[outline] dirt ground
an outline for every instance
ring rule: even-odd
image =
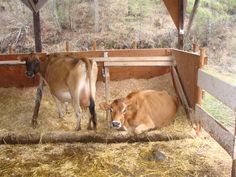
[[[231,159],[223,149],[211,138],[207,134],[203,132],[201,136],[196,138],[182,107],[180,107],[175,120],[171,125],[160,130],[156,130],[157,133],[161,133],[169,135],[177,133],[191,135],[193,138],[165,142],[133,143],[106,144],[92,143],[84,144],[80,143],[68,144],[49,144],[27,145],[0,145],[0,176],[97,176],[156,176],[164,177],[168,176],[179,177],[200,177],[204,176],[211,177],[227,177],[230,175],[231,163]],[[35,131],[42,133],[53,131],[74,131],[76,118],[71,107],[69,112],[63,119],[59,119],[56,110],[55,104],[47,88],[45,88],[43,99],[39,114],[39,125],[35,130],[31,126],[31,118],[34,106],[35,88],[26,88],[22,89],[12,88],[0,88],[0,132],[23,132],[27,133]],[[147,89],[166,90],[173,95],[175,94],[172,84],[170,74],[146,80],[138,80],[132,79],[110,83],[111,95],[112,99],[126,96],[130,91]],[[118,133],[114,130],[108,129],[105,118],[105,112],[97,108],[98,120],[98,129],[97,133]],[[97,96],[96,105],[104,100],[104,83],[98,81],[97,86]],[[82,132],[86,132],[87,118],[87,114],[84,114],[82,121]],[[162,161],[157,160],[155,153],[160,151],[166,158]]]

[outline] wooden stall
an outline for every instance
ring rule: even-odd
[[[97,61],[99,66],[99,71],[98,80],[104,80],[102,72],[105,64],[107,67],[111,67],[109,71],[111,80],[121,80],[131,78],[142,78],[147,79],[152,77],[157,76],[170,72],[170,67],[171,50],[166,48],[161,49],[139,49],[117,50],[91,51],[71,52],[60,52],[60,54],[70,55],[76,57],[87,57],[93,59]],[[30,79],[25,76],[25,66],[23,66],[24,62],[20,62],[17,60],[20,56],[22,58],[26,58],[31,54],[0,54],[0,72],[4,74],[0,74],[0,87],[22,87],[37,86],[39,78]],[[39,53],[40,58],[43,59],[46,57],[46,53]],[[114,61],[112,66],[108,62]],[[104,57],[104,53],[106,53],[108,57]],[[154,64],[157,60],[159,64]],[[122,65],[126,65],[126,67],[121,67]],[[147,66],[144,68],[141,66]],[[116,64],[116,66],[113,65]]]

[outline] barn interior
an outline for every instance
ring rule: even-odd
[[[58,118],[55,103],[47,86],[44,89],[38,119],[39,126],[32,128],[31,122],[36,94],[36,87],[39,82],[39,77],[32,79],[24,77],[25,67],[21,62],[15,60],[20,56],[26,56],[30,54],[22,54],[12,53],[0,55],[0,61],[4,62],[0,66],[1,77],[0,84],[0,160],[0,173],[4,176],[131,176],[160,176],[164,177],[171,176],[231,176],[232,159],[229,154],[203,129],[198,136],[192,126],[188,110],[194,109],[194,105],[202,101],[197,84],[197,71],[208,61],[204,49],[198,50],[194,44],[192,52],[183,51],[183,42],[184,8],[187,1],[181,0],[171,1],[163,0],[178,31],[178,39],[179,49],[145,49],[111,50],[97,51],[95,42],[93,50],[85,52],[69,50],[68,44],[66,44],[66,52],[59,52],[80,56],[90,57],[98,62],[99,68],[96,97],[96,105],[102,102],[124,97],[132,91],[149,89],[158,90],[165,90],[172,95],[177,95],[181,98],[182,104],[179,108],[173,123],[169,126],[140,135],[142,136],[129,135],[125,132],[115,130],[109,127],[106,112],[96,107],[96,111],[98,115],[98,128],[96,132],[87,130],[86,126],[88,122],[88,111],[84,112],[82,118],[82,129],[79,133],[74,131],[76,119],[73,109],[69,105],[69,113],[62,119]],[[46,0],[42,0],[36,3],[32,0],[22,0],[32,11],[35,19]],[[35,52],[39,52],[42,58],[46,55],[40,49],[39,33],[35,32]],[[58,139],[58,135],[65,133],[75,135],[75,139],[66,138]],[[35,21],[35,29],[41,25]],[[54,139],[50,134],[57,135]],[[36,134],[36,140],[31,141]],[[140,58],[132,61],[135,57]]]

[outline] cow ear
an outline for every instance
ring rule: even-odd
[[[111,108],[111,105],[105,102],[103,102],[99,104],[99,108],[102,110],[107,110]]]
[[[40,57],[37,53],[35,56],[36,59],[40,60]]]

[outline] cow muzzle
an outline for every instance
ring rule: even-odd
[[[117,121],[112,121],[112,127],[117,129],[121,128],[122,125],[121,122]]]
[[[31,71],[26,71],[26,76],[30,78],[33,78],[34,77],[34,73]]]

